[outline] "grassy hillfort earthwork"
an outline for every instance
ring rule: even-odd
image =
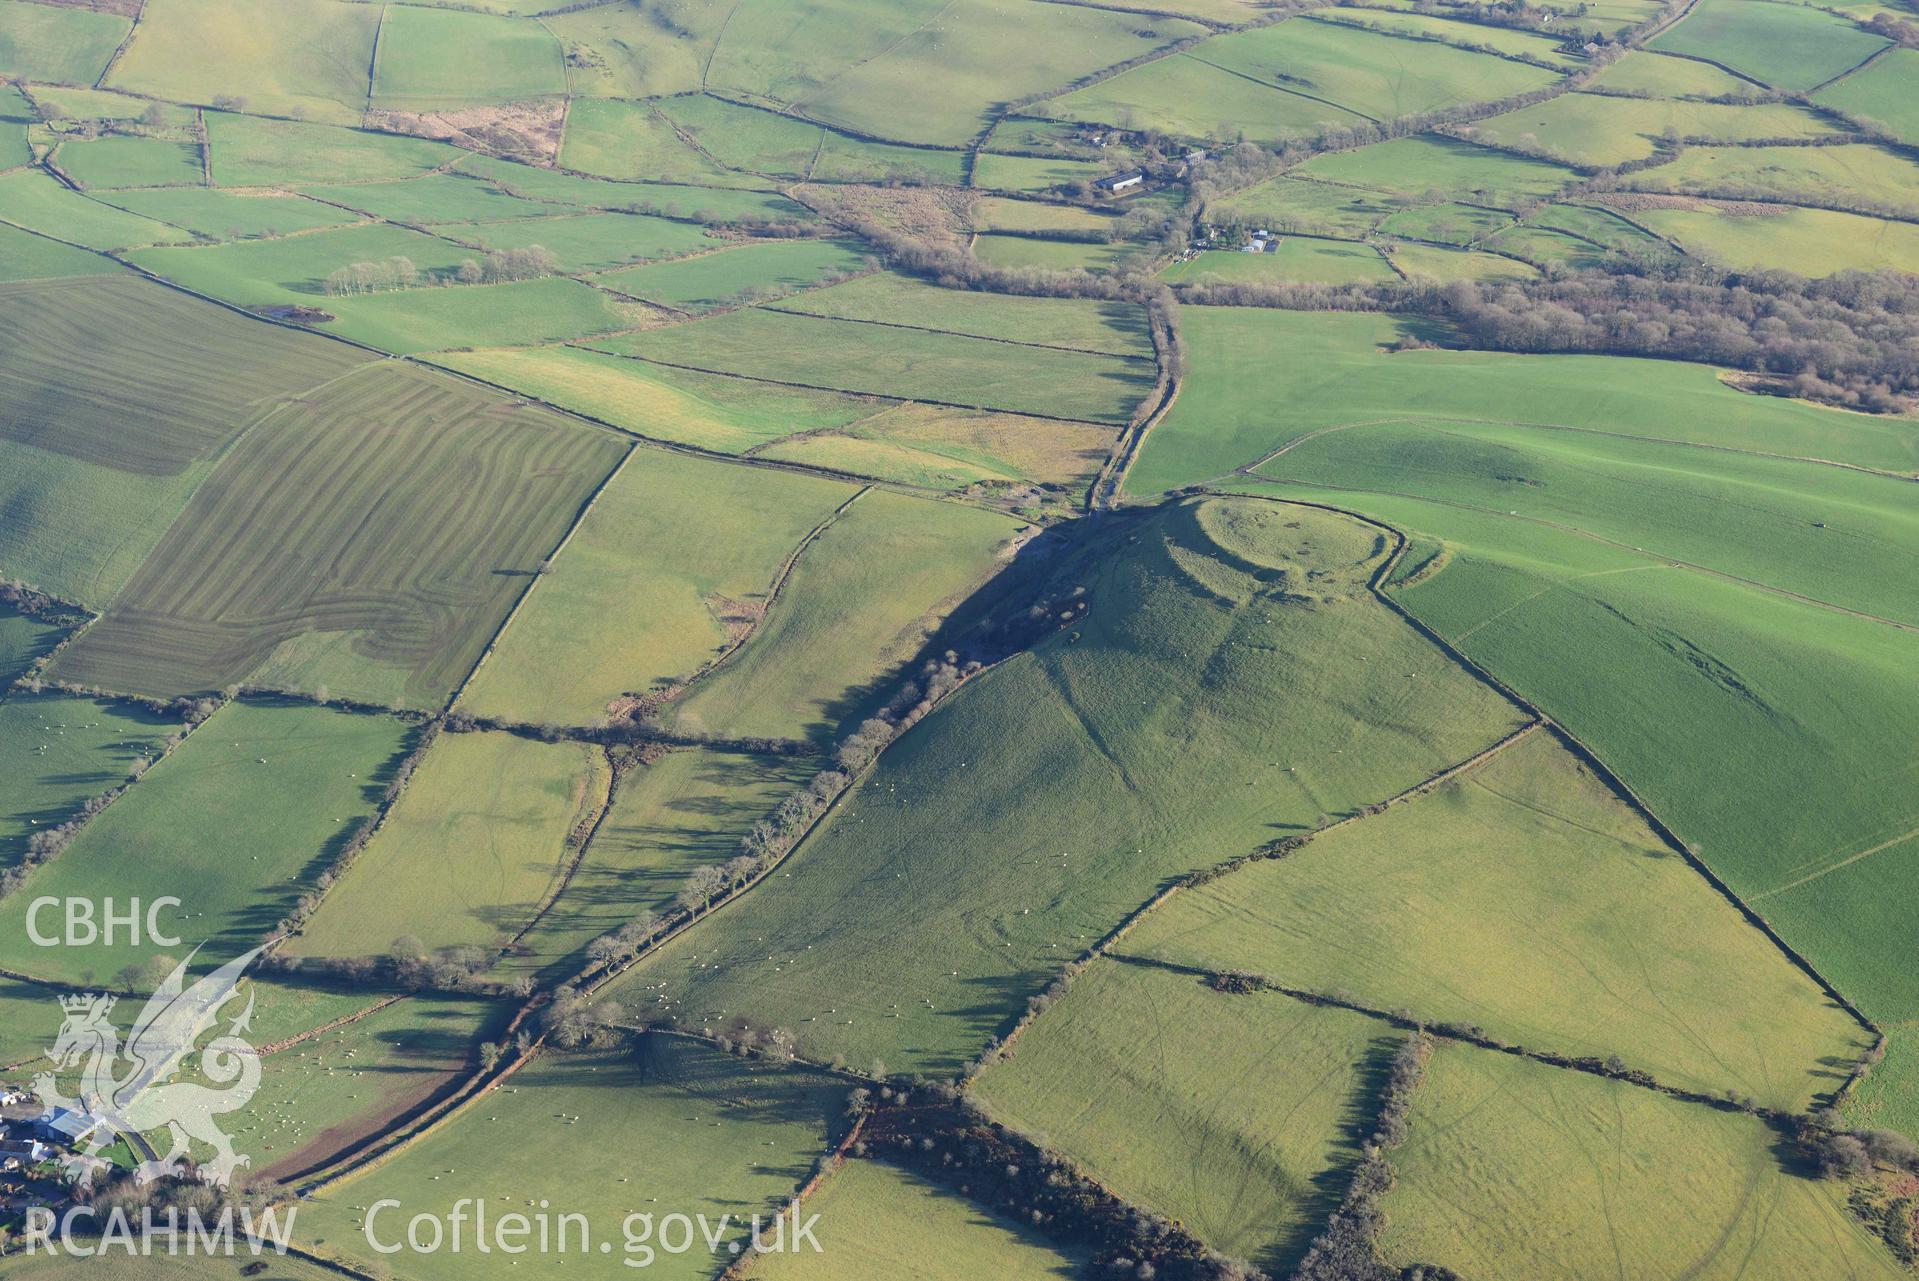
[[[691,1281],[1897,1281],[1919,1271],[1919,3],[1884,0],[0,0],[0,1278],[437,1281],[654,1275]]]

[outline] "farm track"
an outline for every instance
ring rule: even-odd
[[[706,663],[688,679],[660,695],[659,704],[667,704],[678,700],[697,682],[712,675],[730,662],[763,627],[767,616],[776,607],[804,553],[875,486],[868,485],[856,491],[805,534],[780,565],[768,589],[762,610],[752,626],[729,639],[724,650]]]
[[[1116,508],[1123,501],[1121,494],[1126,478],[1152,428],[1164,419],[1176,401],[1181,387],[1180,372],[1172,363],[1172,352],[1177,348],[1177,332],[1166,319],[1156,316],[1150,322],[1160,387],[1158,400],[1136,423],[1122,432],[1107,460],[1093,480],[1088,492],[1087,507],[1089,511]]]

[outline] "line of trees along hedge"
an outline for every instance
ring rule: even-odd
[[[855,1157],[876,1156],[906,1168],[1059,1242],[1090,1251],[1089,1275],[1108,1281],[1254,1281],[1266,1275],[1239,1261],[1216,1254],[1174,1221],[1130,1205],[1080,1173],[1071,1163],[988,1119],[968,1099],[934,1087],[906,1090],[888,1086],[872,1094],[856,1091],[853,1105],[868,1112],[862,1140],[852,1149]]]
[[[327,296],[343,296],[412,288],[426,285],[499,283],[534,279],[558,274],[562,265],[557,255],[540,245],[488,251],[481,259],[467,258],[449,273],[422,272],[411,259],[400,255],[385,260],[353,263],[329,273],[322,285]]]
[[[1459,346],[1526,353],[1592,353],[1676,359],[1726,366],[1764,376],[1760,389],[1869,412],[1900,413],[1919,405],[1919,276],[1891,271],[1849,271],[1813,281],[1784,271],[1732,273],[1682,259],[1620,259],[1611,270],[1568,272],[1546,280],[1505,284],[1458,282],[1446,286],[1390,283],[1351,285],[1213,283],[1179,287],[1183,303],[1290,309],[1401,312],[1446,322]],[[1411,338],[1407,346],[1438,345]]]
[[[1294,1272],[1294,1281],[1393,1281],[1416,1277],[1426,1281],[1457,1281],[1451,1270],[1431,1265],[1397,1269],[1378,1259],[1376,1240],[1383,1220],[1379,1203],[1395,1180],[1386,1154],[1406,1138],[1413,1095],[1422,1079],[1435,1044],[1425,1032],[1418,1032],[1407,1039],[1395,1056],[1380,1102],[1379,1116],[1345,1198]]]
[[[1782,392],[1874,412],[1897,412],[1911,407],[1919,395],[1919,277],[1893,272],[1848,272],[1814,281],[1779,271],[1724,276],[1678,263],[1644,274],[1587,273],[1565,279],[1511,287],[1463,282],[1445,287],[1436,297],[1438,312],[1454,323],[1472,347],[1523,352],[1591,352],[1679,357],[1775,376]]]

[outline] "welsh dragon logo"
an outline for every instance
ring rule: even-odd
[[[65,1020],[49,1056],[62,1073],[82,1064],[77,1098],[62,1094],[51,1071],[35,1077],[34,1088],[51,1119],[67,1111],[93,1127],[65,1163],[69,1176],[85,1188],[108,1163],[99,1155],[122,1135],[145,1157],[134,1172],[140,1184],[187,1171],[191,1140],[210,1147],[215,1155],[197,1168],[201,1179],[222,1187],[251,1159],[235,1152],[217,1118],[246,1106],[260,1086],[260,1055],[243,1037],[253,1012],[252,997],[222,1033],[199,1049],[198,1074],[206,1082],[173,1080],[186,1066],[202,1036],[219,1022],[221,1009],[234,999],[241,974],[262,948],[255,948],[186,987],[186,973],[194,955],[181,962],[149,998],[124,1041],[108,1017],[117,999],[111,995],[93,994],[60,998]],[[163,1156],[150,1141],[163,1130],[169,1135],[169,1149]]]

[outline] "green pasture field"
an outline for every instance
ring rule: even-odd
[[[408,354],[474,345],[491,345],[514,341],[536,343],[563,342],[627,328],[651,316],[650,309],[622,303],[602,291],[575,280],[557,277],[505,284],[411,289],[324,301],[327,310],[339,318],[331,331],[389,352]]]
[[[36,99],[64,111],[68,117],[79,120],[132,120],[143,114],[148,105],[147,100],[117,92],[78,88],[61,88],[35,84],[32,89]]]
[[[246,319],[169,289],[124,276],[5,286],[0,292],[0,436],[10,460],[0,471],[1,506],[17,517],[0,526],[0,572],[90,607],[105,606],[170,522],[217,452],[281,401],[341,375],[364,361],[363,353]],[[128,421],[141,422],[141,432],[126,431]]]
[[[245,307],[288,305],[334,310],[333,303],[350,300],[329,298],[324,291],[324,279],[334,271],[358,263],[405,257],[424,273],[452,273],[464,260],[479,256],[472,250],[428,234],[385,223],[370,223],[276,239],[244,241],[214,246],[170,247],[140,251],[128,256],[138,265],[193,289]]]
[[[89,141],[63,142],[51,161],[83,188],[194,187],[205,185],[199,145],[154,138],[117,135]]]
[[[1367,244],[1287,235],[1266,252],[1254,254],[1235,251],[1204,251],[1190,260],[1176,262],[1160,273],[1162,278],[1173,282],[1240,281],[1259,282],[1297,281],[1336,284],[1394,279],[1395,274],[1377,249]]]
[[[544,247],[556,254],[566,272],[603,271],[645,259],[668,258],[714,248],[723,242],[714,240],[698,225],[640,214],[594,212],[581,214],[445,227],[437,229],[442,236],[488,249]]]
[[[576,742],[549,744],[504,733],[445,733],[432,745],[375,838],[328,893],[319,911],[287,949],[294,956],[385,956],[398,939],[411,937],[430,950],[459,944],[499,949],[528,923],[557,890],[573,851],[567,842],[604,804],[611,773],[601,749]]]
[[[0,222],[0,283],[19,281],[118,274],[121,269],[108,258]]]
[[[788,114],[742,105],[700,93],[663,99],[658,105],[661,112],[692,138],[699,148],[727,167],[751,173],[830,182],[906,179],[960,185],[964,182],[966,155],[962,149],[935,150],[875,142],[831,131],[817,123]]]
[[[237,1149],[254,1158],[251,1173],[257,1179],[290,1175],[320,1163],[424,1103],[455,1079],[455,1074],[468,1064],[483,1027],[497,1012],[478,998],[413,995],[322,1035],[262,1058],[260,1088],[230,1133]]]
[[[70,453],[47,450],[0,434],[0,503],[11,517],[0,529],[0,575],[30,583],[95,608],[102,607],[136,570],[142,558],[181,510],[206,468],[156,475],[99,465]]]
[[[1248,465],[1309,432],[1354,423],[1408,420],[1407,405],[1418,405],[1421,418],[1577,429],[1798,457],[1820,458],[1919,475],[1919,436],[1908,423],[1734,391],[1704,365],[1616,357],[1538,356],[1439,350],[1389,352],[1382,349],[1408,332],[1409,322],[1378,315],[1286,312],[1264,309],[1188,308],[1181,319],[1188,366],[1180,396],[1164,420],[1153,429],[1127,479],[1127,492],[1143,496],[1216,477]]]
[[[1636,49],[1627,53],[1588,82],[1588,87],[1625,93],[1642,93],[1661,98],[1683,98],[1750,97],[1762,91],[1755,85],[1709,63],[1643,49]]]
[[[1432,196],[1508,208],[1555,195],[1577,176],[1572,171],[1557,165],[1437,135],[1421,135],[1379,143],[1349,151],[1322,154],[1289,172],[1294,176],[1430,200]]]
[[[972,186],[982,190],[1039,193],[1081,182],[1090,182],[1112,170],[1100,161],[1001,154],[982,152],[975,157]]]
[[[788,580],[740,651],[673,703],[679,727],[723,736],[831,739],[851,714],[870,701],[875,686],[888,686],[891,673],[911,660],[940,621],[998,566],[1001,550],[1020,525],[999,513],[874,489],[863,493],[802,552]]]
[[[251,1024],[252,1041],[258,1048],[269,1049],[311,1032],[326,1024],[364,1012],[390,994],[351,991],[348,985],[300,976],[289,978],[254,976],[243,981],[241,990],[253,999],[255,1006]]]
[[[1137,9],[1154,13],[1174,13],[1231,24],[1236,24],[1255,20],[1266,12],[1258,0],[1168,0],[1167,4],[1155,0],[1117,0],[1113,6],[1117,9]]]
[[[1491,210],[1468,204],[1446,203],[1431,205],[1421,205],[1399,210],[1381,222],[1378,231],[1383,234],[1463,247],[1477,244],[1512,223],[1512,215],[1502,210]]]
[[[1522,225],[1555,229],[1610,249],[1650,252],[1661,248],[1660,241],[1615,211],[1593,206],[1573,204],[1555,204],[1527,216]]]
[[[1088,243],[989,233],[975,235],[971,251],[982,263],[1001,268],[1032,268],[1060,272],[1080,271],[1095,272],[1110,270],[1136,251],[1138,247],[1121,242],[1109,243]]]
[[[1706,0],[1651,41],[1653,49],[1705,58],[1780,90],[1806,92],[1854,67],[1888,44],[1887,40],[1845,20],[1809,6],[1761,0]]]
[[[1177,1220],[1213,1248],[1282,1276],[1335,1206],[1347,1171],[1358,1159],[1359,1121],[1373,1108],[1379,1078],[1405,1037],[1385,1023],[1351,1011],[1311,1006],[1276,993],[1222,994],[1192,975],[1102,958],[1073,980],[1068,992],[1023,1035],[1011,1057],[995,1063],[979,1079],[974,1092],[993,1117],[1065,1156],[1129,1201]]]
[[[1478,1026],[1503,1043],[1601,1060],[1615,1054],[1667,1084],[1713,1095],[1732,1088],[1768,1106],[1796,1112],[1833,1093],[1874,1040],[1552,736],[1540,731],[1429,795],[1325,834],[1282,861],[1259,863],[1175,898],[1120,942],[1122,954],[1214,970],[1249,970],[1296,989],[1349,992],[1370,1009],[1412,1010],[1427,1022]]]
[[[1387,494],[1290,485],[1277,493],[1349,506],[1446,546],[1443,569],[1396,589],[1402,604],[1588,744],[1720,876],[1836,986],[1875,1019],[1890,1022],[1916,1017],[1919,983],[1885,958],[1903,954],[1911,864],[1899,842],[1919,827],[1919,807],[1904,784],[1919,768],[1906,727],[1919,712],[1919,699],[1906,675],[1919,660],[1919,642],[1908,632],[1709,575],[1535,522]]]
[[[163,740],[184,728],[177,718],[165,718],[137,704],[35,693],[12,690],[0,704],[0,866],[15,866],[26,852],[29,838],[35,831],[54,828],[76,816],[85,801],[129,780],[137,762],[159,756]],[[58,636],[50,631],[34,638],[39,648],[49,648]],[[10,613],[8,633],[14,633],[23,616]]]
[[[1428,41],[1413,40],[1308,17],[1207,42],[1193,53],[1220,67],[1328,101],[1370,120],[1383,121],[1472,101],[1494,100],[1552,85],[1559,77],[1543,68]]]
[[[977,230],[986,231],[1083,233],[1105,234],[1116,220],[1116,215],[1077,206],[1049,204],[1036,201],[993,196],[980,199],[973,207],[973,221]]]
[[[64,1016],[58,1001],[68,993],[56,988],[0,977],[0,1068],[8,1071],[10,1077],[25,1074],[22,1070],[30,1067],[43,1070],[51,1065],[44,1056],[57,1037]],[[10,1273],[17,1271],[18,1260],[10,1261]]]
[[[1283,175],[1234,194],[1207,207],[1209,216],[1282,231],[1300,231],[1331,235],[1358,236],[1370,231],[1402,201],[1375,190],[1348,187]]]
[[[1409,1136],[1389,1157],[1397,1179],[1380,1203],[1384,1221],[1378,1248],[1391,1267],[1417,1262],[1448,1267],[1463,1275],[1560,1277],[1579,1280],[1682,1275],[1715,1281],[1790,1281],[1809,1276],[1890,1281],[1904,1275],[1885,1248],[1846,1212],[1843,1187],[1781,1166],[1779,1134],[1757,1118],[1669,1098],[1634,1086],[1458,1045],[1444,1045],[1435,1053],[1413,1098]]]
[[[1909,89],[1919,76],[1919,50],[1901,48],[1893,50],[1871,65],[1819,91],[1814,98],[1821,104],[1844,112],[1856,118],[1874,123],[1909,145],[1919,143],[1919,103]]]
[[[356,124],[367,101],[368,76],[382,11],[376,6],[331,0],[276,0],[275,21],[262,23],[246,0],[157,0],[145,7],[134,39],[113,67],[109,86],[161,98],[207,105],[218,95],[243,99],[249,109],[280,116],[300,116],[341,124]]]
[[[804,0],[796,5],[773,0],[747,0],[729,17],[689,10],[683,22],[696,33],[688,45],[717,45],[701,77],[716,90],[773,104],[788,103],[862,59],[875,57],[942,12],[943,0],[905,0],[878,10],[858,0]],[[725,40],[718,40],[723,20]]]
[[[723,373],[733,373],[848,392],[908,397],[972,408],[998,409],[1098,421],[1123,422],[1152,385],[1154,367],[1144,360],[1020,345],[957,334],[808,316],[762,308],[753,308],[598,343],[603,349]]]
[[[1448,283],[1457,280],[1488,281],[1534,279],[1539,273],[1528,265],[1496,254],[1409,243],[1398,243],[1387,249],[1388,257],[1405,275]]]
[[[1619,97],[1575,92],[1471,124],[1472,135],[1491,144],[1541,150],[1568,163],[1590,166],[1613,166],[1654,156],[1657,141],[1671,129],[1683,137],[1703,137],[1733,143],[1764,139],[1818,138],[1834,132],[1832,126],[1804,108],[1783,103],[1743,105]]]
[[[659,100],[656,108],[712,158],[729,168],[791,178],[805,178],[810,174],[815,157],[824,142],[826,131],[821,125],[791,115],[740,105],[700,93]]]
[[[27,164],[34,158],[28,140],[29,127],[38,124],[39,118],[31,103],[15,88],[0,86],[0,171]]]
[[[1643,23],[1657,15],[1661,9],[1658,0],[1596,0],[1577,16],[1581,30],[1594,29],[1616,33],[1623,32],[1626,28]],[[1414,0],[1381,0],[1392,8],[1414,8]],[[1469,0],[1470,3],[1484,3],[1486,0]]]
[[[1184,19],[1127,15],[1083,7],[1023,5],[1015,8],[984,0],[952,0],[872,56],[855,60],[841,53],[844,70],[787,98],[806,114],[866,135],[909,142],[965,146],[995,119],[999,103],[1070,83],[1083,76],[1206,31]],[[728,47],[737,36],[732,23],[710,76],[716,84],[728,83]],[[870,28],[880,27],[864,5],[842,15]]]
[[[56,663],[61,675],[114,688],[170,693],[219,687],[241,679],[311,691],[323,683],[339,694],[415,706],[435,706],[464,679],[498,625],[627,446],[606,432],[582,427],[416,366],[385,362],[366,368],[254,427],[225,457],[102,620]]]
[[[1005,295],[958,289],[943,289],[898,273],[880,273],[780,302],[779,310],[845,319],[908,324],[959,334],[1151,359],[1153,352],[1143,307],[1131,303]]]
[[[813,181],[824,182],[908,183],[965,186],[967,153],[961,148],[929,148],[877,142],[827,131],[810,174]]]
[[[0,76],[43,82],[85,86],[93,85],[133,25],[126,17],[117,14],[16,0],[0,0]]]
[[[502,960],[502,968],[564,974],[582,966],[586,944],[648,912],[665,913],[692,871],[724,862],[739,853],[742,838],[815,773],[820,763],[807,757],[733,753],[704,748],[677,749],[623,772],[616,785],[613,806],[564,891],[523,940]],[[650,1018],[651,1006],[636,998],[633,1013]]]
[[[485,177],[454,170],[383,182],[307,186],[300,194],[379,218],[415,225],[456,224],[511,219],[545,217],[569,211],[566,207],[510,195]]]
[[[1308,136],[1330,128],[1353,126],[1365,119],[1359,112],[1269,83],[1269,76],[1250,81],[1239,67],[1220,66],[1213,57],[1233,40],[1251,40],[1258,32],[1216,38],[1192,49],[1136,67],[1108,80],[1038,103],[1030,110],[1064,119],[1108,122],[1126,129],[1149,129],[1179,136],[1229,142],[1243,134],[1250,139],[1272,142]]]
[[[1121,241],[1095,241],[982,230],[973,237],[971,252],[983,263],[1002,268],[1032,268],[1056,272],[1101,272],[1110,270],[1141,253],[1140,244]]]
[[[804,206],[775,193],[639,181],[619,181],[536,167],[486,156],[471,155],[458,166],[459,172],[485,177],[512,195],[579,208],[658,213],[708,223],[742,220],[789,222],[811,221],[816,216]]]
[[[1057,88],[1100,68],[1145,53],[1174,38],[1205,33],[1199,25],[1152,15],[1056,13],[1024,4],[999,8],[979,0],[956,5],[940,0],[902,0],[878,10],[860,0],[748,0],[729,16],[698,10],[685,11],[677,23],[690,33],[684,44],[699,51],[715,43],[724,16],[724,37],[703,77],[715,92],[776,106],[792,104],[803,114],[872,135],[962,145],[993,117],[992,107],[1012,96]],[[926,99],[907,118],[889,110],[923,87]]]
[[[8,686],[35,661],[49,652],[57,645],[67,629],[0,602],[0,688]]]
[[[1578,237],[1548,228],[1514,224],[1478,241],[1484,248],[1512,255],[1535,265],[1560,264],[1574,268],[1597,268],[1605,262],[1608,252],[1604,247],[1594,245]]]
[[[1666,207],[1642,207],[1625,196],[1612,198],[1637,221],[1676,241],[1689,252],[1734,269],[1783,269],[1818,278],[1849,270],[1887,270],[1919,273],[1919,225],[1831,211],[1787,206],[1747,206],[1685,200]]]
[[[1889,1040],[1884,1057],[1848,1095],[1842,1110],[1848,1122],[1855,1127],[1893,1129],[1909,1135],[1919,1131],[1919,1023],[1908,1021],[1888,1029]]]
[[[861,475],[938,488],[1023,477],[1078,488],[1098,469],[1113,445],[1112,428],[994,412],[963,410],[792,388],[747,379],[705,374],[571,347],[443,353],[434,361],[650,437],[719,451],[806,463]],[[1074,311],[1050,311],[1043,306],[1029,317],[1016,309],[1006,319],[1047,325],[1056,322],[1079,340],[1124,342]],[[942,318],[941,323],[968,324],[981,318],[961,308]],[[805,306],[824,292],[792,298],[782,306]],[[871,294],[871,305],[884,307],[887,290]],[[1057,301],[1004,298],[995,301],[1048,303]],[[851,298],[834,305],[854,307]],[[1113,324],[1131,323],[1123,314]]]
[[[1398,791],[1492,743],[1517,724],[1517,712],[1447,660],[1362,588],[1387,549],[1373,528],[1309,509],[1227,500],[1182,503],[1112,524],[1095,559],[1062,565],[1046,591],[1085,587],[1091,612],[966,685],[897,742],[790,862],[791,877],[754,891],[620,980],[620,996],[664,995],[674,1017],[697,1027],[720,1011],[791,1030],[809,1055],[885,1060],[889,1071],[949,1073],[974,1056],[1062,967],[1171,878],[1216,863]]]
[[[867,269],[872,262],[865,247],[856,241],[832,239],[787,239],[737,246],[665,263],[628,268],[598,277],[601,286],[656,304],[693,314],[755,300],[766,295],[785,295],[815,286],[828,277],[849,275]]]
[[[726,648],[729,639],[756,623],[782,567],[809,532],[857,491],[845,482],[721,463],[653,449],[636,450],[599,496],[549,573],[541,577],[462,697],[462,706],[476,714],[539,722],[590,724],[603,719],[614,700],[678,683]],[[752,514],[752,519],[711,519],[715,513]],[[697,540],[685,536],[693,527],[704,531]]]
[[[385,181],[415,177],[471,154],[437,141],[301,121],[265,119],[211,110],[205,114],[214,182],[223,187],[278,187],[287,185]],[[349,9],[371,7],[347,3]]]
[[[653,103],[592,99],[582,99],[570,105],[560,161],[565,168],[614,179],[642,179],[657,182],[703,184],[719,187],[751,187],[768,185],[765,179],[731,172],[684,143]]]
[[[675,8],[673,16],[676,26],[705,28],[696,37],[660,24],[652,12],[622,3],[547,14],[540,23],[560,40],[568,53],[567,70],[569,92],[576,98],[642,98],[693,92],[701,89],[702,71],[726,12],[691,6]]]
[[[695,372],[575,347],[544,347],[448,352],[433,357],[435,362],[656,440],[686,444],[722,453],[743,453],[792,433],[838,428],[877,413],[889,402]]]
[[[491,1221],[512,1208],[530,1213],[538,1200],[586,1217],[598,1239],[608,1241],[616,1253],[587,1267],[596,1276],[632,1275],[622,1264],[622,1225],[630,1214],[702,1213],[716,1226],[722,1214],[732,1216],[727,1238],[744,1238],[751,1214],[769,1216],[791,1196],[843,1125],[846,1084],[813,1072],[766,1067],[684,1039],[652,1036],[614,1050],[543,1055],[396,1157],[302,1201],[298,1236],[317,1253],[366,1265],[391,1259],[420,1281],[465,1281],[519,1276],[510,1257],[472,1251],[382,1256],[371,1251],[362,1227],[366,1210],[382,1197],[399,1199],[408,1215],[375,1218],[374,1232],[385,1241],[391,1228],[404,1238],[406,1217],[423,1211],[443,1216],[462,1197],[484,1196]],[[681,1281],[712,1276],[719,1262],[702,1245],[690,1253],[657,1252],[645,1273]],[[582,1161],[606,1160],[608,1153],[621,1154],[601,1176],[581,1178]]]
[[[1581,432],[1542,430],[1532,427],[1413,419],[1323,433],[1258,468],[1258,474],[1278,480],[1404,495],[1534,521],[1856,611],[1909,624],[1919,623],[1919,587],[1895,570],[1919,543],[1919,514],[1907,500],[1909,481],[1844,469]]]
[[[1062,1253],[1037,1231],[991,1212],[915,1174],[874,1160],[847,1160],[805,1203],[805,1213],[821,1215],[815,1234],[823,1249],[762,1254],[747,1265],[744,1276],[755,1281],[898,1281],[907,1265],[915,1281],[972,1281],[983,1276],[1005,1281],[1066,1281],[1082,1275],[1076,1257]]]
[[[395,5],[384,7],[374,59],[371,107],[390,110],[433,111],[566,93],[567,81],[561,44],[538,23],[457,10]]]
[[[1090,424],[908,403],[892,406],[843,428],[794,435],[758,450],[758,456],[813,464],[927,487],[952,488],[984,481],[1033,480],[1080,492],[1092,480],[1116,444],[1114,429]]]
[[[1536,62],[1542,61],[1570,71],[1586,66],[1584,59],[1565,53],[1562,39],[1548,33],[1463,21],[1427,14],[1370,10],[1358,12],[1334,8],[1321,14],[1322,21],[1343,23],[1365,29],[1423,38],[1481,52],[1493,51]]]
[[[100,1256],[39,1253],[10,1261],[10,1274],[26,1281],[205,1281],[209,1274],[206,1258],[186,1256],[184,1247],[179,1255],[169,1256],[162,1249],[149,1255],[128,1257],[118,1251]],[[336,1281],[337,1272],[291,1255],[274,1259],[271,1281]],[[284,1225],[287,1217],[282,1210],[277,1221]],[[264,1215],[259,1229],[265,1234]],[[234,1230],[239,1233],[239,1219]]]
[[[1789,147],[1689,148],[1671,163],[1632,174],[1630,182],[1641,191],[1704,192],[1765,200],[1798,201],[1855,208],[1885,209],[1919,221],[1919,163],[1879,145],[1856,144],[1825,147]]]
[[[20,892],[0,901],[0,963],[15,971],[73,983],[122,985],[117,975],[162,953],[143,933],[136,947],[121,932],[111,945],[36,947],[29,939],[25,920],[30,902],[41,896],[99,898],[107,886],[118,901],[174,896],[182,901],[169,923],[184,945],[167,953],[176,962],[205,941],[204,962],[221,963],[260,943],[362,819],[371,814],[412,732],[394,718],[267,700],[232,703],[205,722],[121,798],[95,817],[58,859],[35,871]]]
[[[1054,155],[1104,163],[1107,169],[1138,161],[1138,154],[1121,138],[1107,138],[1104,146],[1096,146],[1081,136],[1079,128],[1068,121],[1049,121],[1022,111],[1015,111],[1000,121],[986,137],[986,151],[1028,151],[1034,155]]]
[[[280,236],[356,222],[354,214],[314,201],[288,195],[199,188],[172,188],[109,193],[100,198],[115,206],[214,240]]]
[[[24,168],[0,176],[0,218],[19,227],[86,248],[100,250],[189,241],[193,237],[175,228],[113,207],[70,190],[48,173]]]

